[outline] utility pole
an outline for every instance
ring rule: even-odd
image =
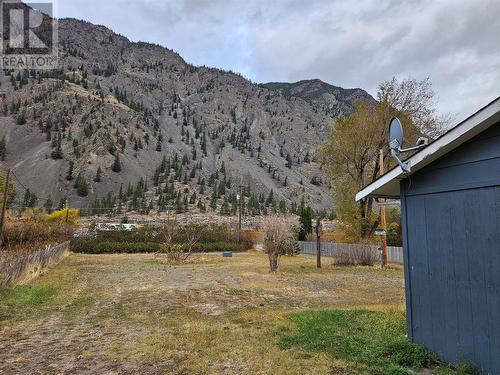
[[[8,168],[5,180],[3,195],[2,207],[0,219],[0,246],[4,245],[3,244],[3,234],[5,218],[5,214],[8,197],[9,182],[10,176],[11,171]]]
[[[319,217],[318,216],[316,223],[316,227],[317,247],[317,268],[321,268],[321,222]]]
[[[387,255],[387,243],[386,220],[386,208],[385,204],[386,200],[381,198],[380,205],[380,226],[383,232],[381,237],[382,243],[382,267],[386,267],[388,262]],[[384,153],[382,148],[379,153],[380,175],[381,177],[385,173],[384,168]]]
[[[238,243],[240,243],[241,237],[241,232],[242,214],[242,210],[241,203],[242,197],[241,195],[242,189],[240,184],[239,188],[239,192],[237,196],[238,206],[238,222],[237,237]]]

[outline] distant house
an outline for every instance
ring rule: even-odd
[[[471,362],[487,374],[500,374],[500,97],[410,158],[411,172],[406,175],[399,166],[357,193],[356,200],[368,197],[401,198],[408,333],[411,340],[425,346],[450,363]]]

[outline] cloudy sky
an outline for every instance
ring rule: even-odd
[[[284,81],[319,78],[329,83],[345,87],[362,87],[375,96],[378,83],[394,76],[401,78],[409,76],[420,79],[430,76],[438,97],[437,109],[443,113],[452,112],[459,121],[500,95],[500,0],[356,0],[105,0],[58,0],[58,16],[79,18],[107,26],[134,41],[146,41],[160,44],[179,52],[189,63],[218,67],[239,72],[255,82]]]

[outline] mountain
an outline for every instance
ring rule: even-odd
[[[14,206],[43,205],[49,198],[54,206],[66,196],[72,205],[93,213],[105,212],[111,207],[147,212],[151,210],[206,210],[211,206],[222,212],[235,211],[236,193],[241,190],[249,211],[255,213],[294,206],[303,201],[316,208],[330,209],[332,204],[328,185],[314,155],[336,117],[351,113],[356,100],[370,98],[363,90],[343,90],[317,80],[293,84],[255,84],[233,72],[189,64],[175,52],[160,46],[141,42],[135,43],[105,27],[74,19],[61,19],[59,23],[60,69],[56,71],[25,72],[1,72],[0,133],[6,144],[6,166],[13,169],[18,193]]]
[[[303,99],[312,105],[319,108],[324,112],[329,114],[334,117],[339,117],[351,112],[353,108],[353,104],[357,101],[368,101],[375,102],[375,99],[363,89],[356,88],[352,89],[346,89],[328,84],[316,78],[311,80],[303,80],[295,83],[277,82],[273,82],[262,84],[261,87],[277,91],[289,98],[295,97]]]

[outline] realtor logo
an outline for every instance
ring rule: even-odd
[[[58,55],[57,48],[58,46],[57,21],[53,19],[53,2],[24,3],[17,1],[4,0],[1,4],[0,14],[1,32],[2,34],[0,46],[0,68],[5,69],[15,69],[19,70],[28,69],[52,69],[57,68],[58,62]]]

